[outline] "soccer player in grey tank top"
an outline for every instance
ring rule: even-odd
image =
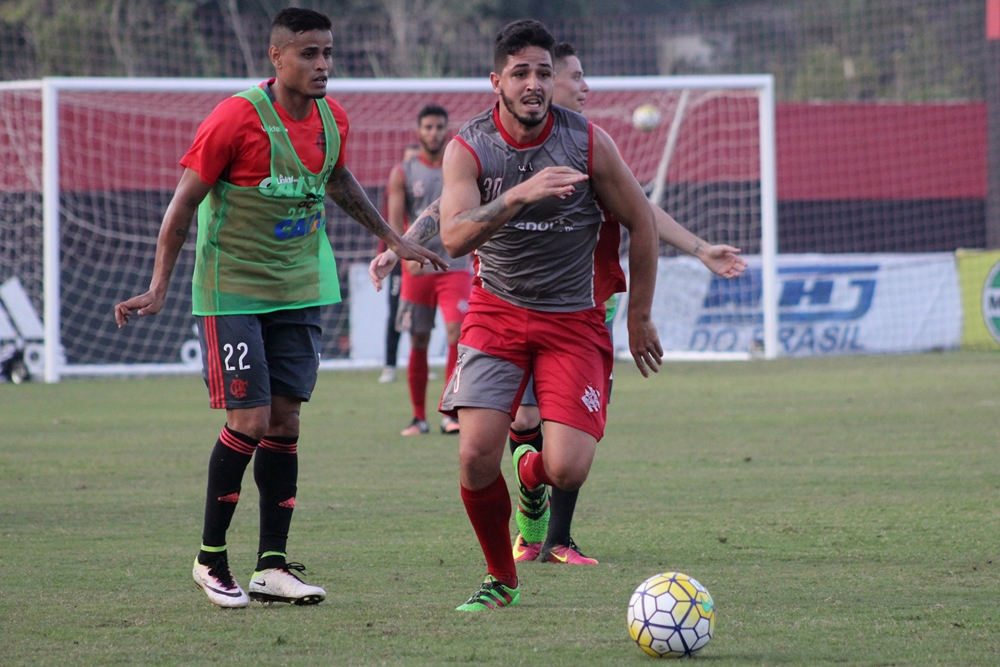
[[[604,309],[595,285],[595,250],[603,217],[595,198],[630,231],[630,305],[628,321],[631,353],[644,377],[659,368],[662,351],[650,314],[656,269],[655,226],[652,211],[610,137],[577,114],[552,106],[552,36],[536,21],[518,21],[503,28],[497,38],[491,82],[502,103],[469,122],[445,152],[440,236],[449,255],[463,255],[475,250],[477,283],[460,341],[460,362],[445,391],[441,410],[457,411],[462,425],[459,446],[461,494],[487,562],[488,578],[459,610],[474,611],[512,605],[519,601],[519,586],[509,535],[510,501],[500,467],[511,419],[529,375],[535,373],[536,391],[548,431],[544,457],[526,445],[518,450],[516,471],[522,506],[537,508],[546,484],[573,491],[584,483],[604,427],[607,381],[612,362],[611,342],[603,325]]]

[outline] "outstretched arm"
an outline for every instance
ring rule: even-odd
[[[440,198],[431,203],[420,215],[402,237],[422,246],[439,234],[440,226]],[[391,273],[399,258],[390,248],[375,257],[369,265],[369,277],[376,290],[380,292],[382,285],[382,280]],[[413,269],[416,263],[407,268]]]
[[[587,175],[569,167],[547,167],[528,179],[504,192],[492,201],[482,204],[477,182],[478,168],[474,157],[464,145],[454,140],[446,149],[443,165],[444,186],[441,201],[441,238],[446,249],[453,258],[465,255],[483,244],[524,206],[551,196],[563,196],[573,193],[575,183],[588,179]]]
[[[658,206],[651,205],[654,215],[659,240],[673,246],[679,250],[696,257],[711,271],[724,278],[733,278],[742,274],[748,263],[739,255],[740,249],[726,245],[710,245],[685,228]]]
[[[663,353],[655,325],[651,322],[651,310],[656,274],[657,251],[656,232],[653,212],[639,184],[622,159],[612,139],[599,127],[593,126],[593,185],[602,202],[629,232],[629,259],[630,281],[628,323],[630,351],[641,373],[648,378],[648,369],[658,373]]]
[[[188,168],[184,172],[164,216],[158,236],[154,264],[153,274],[148,291],[116,305],[114,310],[117,325],[121,329],[128,321],[133,312],[139,316],[153,315],[159,312],[163,307],[169,282],[179,254],[188,235],[193,218],[199,205],[212,187],[203,182],[198,172]]]
[[[448,265],[434,253],[400,237],[386,222],[372,204],[361,186],[347,167],[342,166],[335,169],[326,186],[327,193],[340,208],[352,218],[384,241],[401,258],[417,261],[422,265],[429,263],[443,271]]]

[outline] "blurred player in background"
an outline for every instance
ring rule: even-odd
[[[405,436],[424,434],[429,431],[426,412],[426,395],[429,376],[428,347],[437,307],[441,309],[445,323],[448,346],[446,377],[450,375],[457,358],[457,344],[471,289],[471,275],[467,257],[449,259],[449,269],[445,272],[427,272],[417,263],[407,263],[403,271],[401,297],[395,325],[396,331],[409,333],[411,347],[407,375],[413,415],[411,423],[400,433]],[[416,129],[420,147],[419,154],[392,169],[387,189],[388,222],[398,234],[403,235],[406,221],[414,221],[420,212],[440,197],[442,184],[441,165],[447,139],[448,114],[445,109],[436,105],[427,105],[418,112]],[[441,424],[441,432],[449,434],[457,433],[460,425],[453,417],[445,416]],[[428,247],[444,256],[444,249],[438,241]]]
[[[152,279],[148,292],[115,305],[117,326],[123,327],[132,315],[154,315],[162,309],[173,270],[196,211],[199,217],[193,299],[211,408],[226,409],[227,420],[210,456],[202,545],[193,565],[193,579],[213,603],[222,607],[244,607],[252,599],[314,605],[325,599],[325,591],[300,580],[303,565],[286,561],[286,544],[297,492],[299,420],[302,401],[308,401],[316,381],[321,344],[320,306],[341,301],[336,268],[326,229],[325,195],[406,259],[445,265],[436,255],[398,237],[374,208],[345,163],[349,121],[341,106],[326,95],[333,45],[330,18],[308,9],[291,8],[280,11],[272,21],[269,55],[276,71],[275,78],[222,102],[200,126],[192,146],[181,162],[185,169],[160,227]],[[239,498],[243,474],[252,457],[260,502],[260,531],[257,564],[246,595],[228,566],[226,534]]]
[[[398,348],[401,335],[396,329],[395,323],[397,315],[402,283],[402,264],[396,264],[388,276],[388,315],[386,327],[385,364],[377,382],[382,384],[394,382],[396,378],[396,372]],[[402,162],[405,163],[419,154],[420,150],[419,144],[414,144],[406,147],[403,152]],[[377,252],[381,253],[386,250],[385,244],[380,239]],[[384,214],[388,216],[387,209]]]

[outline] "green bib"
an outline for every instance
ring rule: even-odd
[[[304,166],[294,150],[285,128],[266,93],[259,86],[238,94],[253,104],[270,139],[271,175],[256,187],[241,187],[219,180],[199,207],[196,258],[193,280],[193,314],[198,315],[252,314],[341,302],[340,289],[333,252],[326,232],[325,187],[340,153],[340,133],[325,98],[316,101],[322,119],[327,149],[322,171],[315,175]]]
[[[614,294],[605,302],[606,314],[605,323],[610,322],[615,318],[619,303],[619,294]]]

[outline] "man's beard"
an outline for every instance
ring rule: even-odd
[[[550,104],[546,104],[544,107],[540,108],[540,112],[537,118],[519,115],[514,109],[512,101],[501,91],[500,96],[505,107],[514,117],[522,125],[529,128],[534,127],[542,123],[547,117]]]
[[[419,141],[423,149],[432,155],[436,155],[441,152],[445,144],[445,140],[438,141],[436,145],[432,142],[430,142],[420,139]]]

